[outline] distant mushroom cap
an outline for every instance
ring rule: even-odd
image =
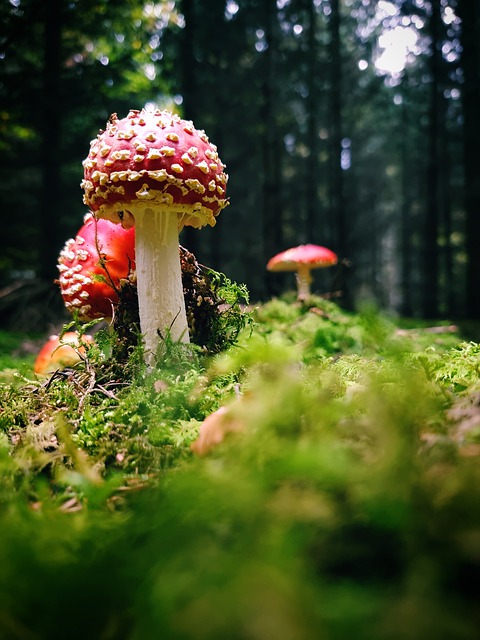
[[[125,118],[119,120],[116,114],[112,115],[106,127],[91,143],[88,156],[84,161],[84,179],[82,183],[85,204],[99,216],[121,223],[126,229],[134,224],[135,211],[150,206],[165,205],[169,210],[178,214],[179,231],[186,225],[199,228],[206,225],[215,226],[215,216],[228,204],[225,194],[228,177],[214,145],[210,143],[204,131],[195,129],[193,123],[167,111],[131,110]]]
[[[135,270],[135,237],[133,228],[127,230],[107,220],[96,220],[92,214],[87,214],[84,223],[77,233],[75,238],[68,240],[61,252],[58,261],[59,277],[58,282],[65,305],[70,312],[77,311],[80,320],[91,320],[101,317],[112,318],[113,306],[118,303],[118,295],[121,279],[127,278],[131,270]]]
[[[270,271],[296,271],[299,267],[304,266],[308,267],[309,269],[332,266],[338,262],[337,256],[334,252],[327,248],[322,246],[311,244],[304,244],[286,250],[276,255],[269,260],[266,267]]]
[[[38,354],[34,364],[34,371],[36,374],[43,375],[54,372],[57,369],[72,366],[81,360],[81,354],[85,352],[85,344],[89,344],[93,342],[93,338],[89,335],[85,334],[81,338],[77,332],[66,332],[61,338],[57,335],[51,335]]]

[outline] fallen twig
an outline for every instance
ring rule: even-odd
[[[443,325],[441,326],[434,326],[421,328],[401,329],[397,329],[395,334],[400,336],[407,335],[414,335],[422,332],[434,334],[449,333],[456,333],[459,329],[457,325]]]

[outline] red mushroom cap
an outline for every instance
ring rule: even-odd
[[[85,352],[84,344],[93,342],[93,338],[88,335],[83,335],[81,339],[77,332],[66,332],[61,338],[57,335],[51,335],[39,352],[34,364],[34,372],[41,375],[51,373],[57,369],[72,366],[81,360],[81,354]]]
[[[134,229],[125,229],[107,220],[96,220],[92,214],[87,214],[83,225],[79,230],[75,238],[67,241],[59,256],[58,267],[60,274],[58,281],[66,307],[72,312],[78,310],[79,320],[90,320],[101,317],[112,318],[112,305],[118,304],[118,294],[121,279],[127,278],[131,270],[135,269],[135,240]]]
[[[220,160],[215,145],[211,144],[204,131],[195,129],[193,123],[167,111],[131,110],[127,117],[119,120],[116,114],[112,115],[105,130],[92,140],[88,157],[84,161],[84,179],[82,183],[85,204],[100,217],[105,217],[128,228],[134,224],[133,216],[137,207],[164,205],[179,214],[179,229],[186,225],[199,228],[206,225],[215,226],[215,216],[228,204],[225,194],[228,177],[224,172],[224,165]]]
[[[296,271],[299,267],[305,266],[311,269],[315,268],[326,267],[335,265],[338,261],[337,255],[332,251],[325,247],[312,244],[304,244],[284,251],[271,258],[267,264],[267,270],[272,271]]]

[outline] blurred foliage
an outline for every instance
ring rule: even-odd
[[[28,336],[22,333],[7,332],[0,330],[0,375],[6,375],[5,370],[13,370],[18,368],[25,372],[31,371],[35,357],[41,346],[44,337],[39,335],[32,335]]]
[[[109,638],[135,640],[166,638],[242,639],[393,638],[473,639],[479,636],[478,589],[480,574],[480,404],[478,384],[478,346],[445,326],[445,334],[416,326],[407,332],[372,309],[349,315],[332,302],[315,297],[302,306],[280,298],[253,309],[253,322],[228,349],[212,357],[191,345],[162,344],[156,366],[147,372],[136,355],[115,380],[102,349],[93,349],[78,367],[41,379],[15,371],[0,384],[0,637],[12,638]],[[194,456],[190,449],[204,419],[223,405],[242,427],[204,456]],[[18,347],[18,336],[1,336],[2,353]]]

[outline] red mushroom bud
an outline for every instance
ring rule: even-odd
[[[83,225],[79,230],[75,238],[68,240],[60,254],[58,262],[60,290],[66,306],[72,312],[77,311],[80,320],[86,321],[101,317],[112,318],[114,306],[118,303],[118,296],[121,280],[128,277],[131,270],[135,269],[134,236],[134,229],[125,229],[106,220],[96,220],[92,214],[87,214]]]
[[[166,111],[131,110],[127,117],[119,120],[113,113],[106,127],[91,143],[89,155],[84,162],[84,203],[98,216],[121,224],[127,229],[135,224],[137,280],[141,331],[144,337],[146,360],[150,361],[157,348],[159,334],[164,336],[168,330],[173,339],[189,342],[188,328],[183,294],[178,246],[178,233],[186,224],[198,228],[207,225],[214,226],[219,212],[228,204],[225,194],[227,178],[215,146],[210,143],[204,131],[197,130],[192,123]]]
[[[337,255],[329,249],[321,246],[310,244],[305,244],[284,251],[271,258],[267,264],[267,270],[272,271],[296,271],[298,298],[299,300],[307,298],[310,294],[310,286],[312,279],[311,270],[316,268],[327,267],[335,265],[338,261]]]
[[[57,335],[52,335],[40,350],[34,364],[34,372],[40,375],[44,375],[55,372],[55,370],[74,365],[81,360],[82,356],[85,352],[85,344],[89,344],[93,342],[93,337],[84,334],[81,338],[77,332],[66,332],[61,338]]]

